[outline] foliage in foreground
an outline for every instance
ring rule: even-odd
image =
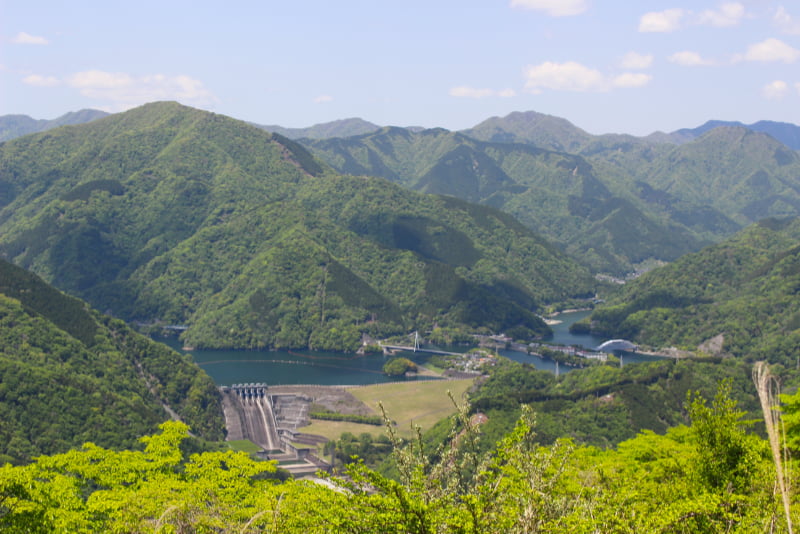
[[[393,435],[399,480],[387,478],[357,463],[349,467],[345,477],[332,477],[324,484],[292,480],[280,483],[269,477],[275,465],[251,460],[245,453],[209,452],[183,457],[179,445],[189,429],[178,422],[164,423],[160,434],[142,439],[146,450],[114,452],[87,443],[82,450],[39,459],[28,466],[0,468],[0,528],[7,532],[264,532],[426,533],[443,532],[768,532],[788,530],[775,489],[775,474],[766,440],[748,432],[734,403],[729,399],[729,385],[723,382],[711,404],[694,395],[686,399],[693,425],[672,428],[664,435],[646,432],[610,451],[578,446],[566,440],[547,447],[538,446],[535,437],[535,416],[526,408],[512,433],[503,438],[491,454],[477,454],[478,423],[463,409],[449,440],[431,455],[423,451],[420,440],[401,447]],[[790,496],[794,506],[791,517],[797,518],[796,494]],[[798,434],[798,425],[789,424],[788,433]],[[794,406],[799,402],[796,396],[783,399]]]

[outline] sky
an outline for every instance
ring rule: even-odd
[[[379,125],[439,127],[455,130],[469,128],[490,117],[528,110],[564,118],[592,134],[623,133],[638,135],[698,126],[711,119],[742,121],[773,120],[800,124],[800,2],[763,0],[716,1],[696,0],[273,0],[248,1],[160,0],[0,0],[0,115],[25,114],[37,119],[49,119],[88,107],[117,113],[151,101],[169,100],[264,125],[302,127],[356,116]]]

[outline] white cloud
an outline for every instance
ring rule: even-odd
[[[649,83],[652,79],[652,76],[644,73],[624,73],[617,76],[612,80],[613,87],[620,88],[636,88],[643,87]]]
[[[774,21],[782,32],[793,35],[800,35],[800,21],[795,20],[781,5],[777,10],[773,18]]]
[[[52,76],[44,76],[33,74],[28,76],[27,76],[22,80],[25,84],[38,87],[52,87],[60,85],[61,81],[57,78]]]
[[[49,44],[49,41],[45,37],[37,36],[32,35],[25,32],[20,32],[11,40],[15,44],[45,45]]]
[[[464,86],[459,86],[450,89],[449,94],[450,96],[476,99],[490,97],[502,97],[506,98],[516,96],[516,92],[512,89],[494,90],[485,88],[481,89]]]
[[[69,78],[68,82],[71,87],[91,92],[132,86],[134,82],[132,77],[125,73],[113,73],[96,70],[78,72]]]
[[[685,14],[684,10],[677,8],[675,9],[670,9],[658,12],[650,12],[643,15],[640,19],[638,30],[640,32],[653,32],[666,33],[675,31],[679,29],[681,21]]]
[[[652,64],[654,57],[650,54],[641,54],[632,51],[627,53],[623,58],[621,62],[622,68],[629,69],[642,69],[649,68]]]
[[[652,76],[647,74],[627,72],[616,76],[608,76],[597,70],[585,66],[576,62],[557,63],[553,62],[546,62],[541,64],[527,67],[524,72],[526,80],[525,85],[526,91],[536,94],[540,94],[545,90],[581,92],[603,92],[618,88],[637,88],[645,86],[652,80]]]
[[[79,90],[82,95],[91,98],[113,102],[113,109],[123,109],[158,100],[176,100],[189,105],[200,106],[207,106],[214,102],[215,98],[203,85],[200,81],[184,75],[172,76],[154,74],[136,77],[126,73],[115,73],[97,70],[91,70],[76,73],[65,80],[68,86]]]
[[[752,45],[748,47],[747,51],[744,55],[735,57],[735,61],[742,60],[764,62],[776,62],[793,63],[800,60],[800,50],[794,48],[780,40],[771,38],[764,41]]]
[[[581,14],[588,9],[588,0],[511,0],[511,7],[543,11],[552,16],[569,16]]]
[[[747,15],[744,4],[737,2],[728,2],[720,5],[718,9],[709,9],[698,13],[680,8],[668,9],[656,12],[649,12],[641,16],[638,29],[639,32],[667,33],[676,31],[687,25],[707,25],[715,27],[728,27],[737,26]]]
[[[765,98],[770,99],[781,99],[788,93],[789,87],[787,83],[781,80],[775,80],[762,88],[762,94]]]
[[[526,82],[525,89],[535,94],[541,93],[543,89],[580,92],[599,91],[607,90],[608,85],[604,77],[599,71],[587,67],[576,62],[557,63],[551,62],[546,62],[539,65],[528,67],[525,71]]]
[[[738,25],[745,15],[745,9],[743,4],[737,2],[722,4],[718,10],[706,10],[700,13],[698,20],[698,24],[706,24],[717,27],[728,27]]]
[[[677,64],[685,66],[704,66],[713,65],[712,61],[704,59],[697,52],[689,51],[682,51],[673,54],[668,57],[668,61]]]
[[[331,102],[334,100],[332,96],[328,95],[322,95],[315,97],[313,100],[314,103],[319,104],[324,103]]]

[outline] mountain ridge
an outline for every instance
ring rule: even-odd
[[[564,118],[535,111],[513,111],[505,116],[492,116],[469,128],[456,131],[482,141],[532,144],[553,150],[573,153],[578,152],[585,143],[596,138],[626,138],[642,142],[661,144],[680,144],[693,140],[712,129],[727,126],[737,126],[768,134],[794,150],[800,150],[800,126],[786,122],[762,120],[749,124],[738,121],[711,119],[696,127],[686,127],[670,132],[655,131],[643,136],[621,133],[590,134]],[[253,126],[295,140],[304,138],[316,140],[337,137],[349,137],[372,133],[391,125],[382,126],[358,117],[353,117],[318,123],[307,127],[287,127],[276,124],[262,124],[250,122]],[[37,120],[22,114],[11,114],[0,116],[0,142],[31,133],[36,133],[64,125],[82,124],[110,114],[93,108],[73,112],[68,112],[58,118]],[[403,128],[415,133],[432,128],[409,126]]]

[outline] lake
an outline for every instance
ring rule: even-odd
[[[265,383],[272,385],[314,384],[323,385],[362,385],[398,381],[397,377],[386,377],[381,370],[388,357],[381,355],[360,356],[353,354],[332,353],[313,351],[216,350],[200,350],[182,351],[180,342],[175,338],[159,339],[177,350],[190,353],[197,364],[206,371],[218,385],[229,385],[237,383]],[[589,311],[561,313],[557,318],[563,322],[551,326],[555,334],[545,342],[566,345],[580,345],[591,350],[606,340],[597,336],[571,334],[568,326],[588,315]],[[517,352],[501,350],[500,354],[518,362],[531,364],[540,369],[555,372],[556,367],[553,361]],[[651,361],[659,358],[635,353],[623,353],[624,362]],[[424,364],[428,356],[421,353],[402,353],[417,364]],[[425,376],[398,380],[426,380]],[[566,372],[568,368],[560,366],[559,372]]]

